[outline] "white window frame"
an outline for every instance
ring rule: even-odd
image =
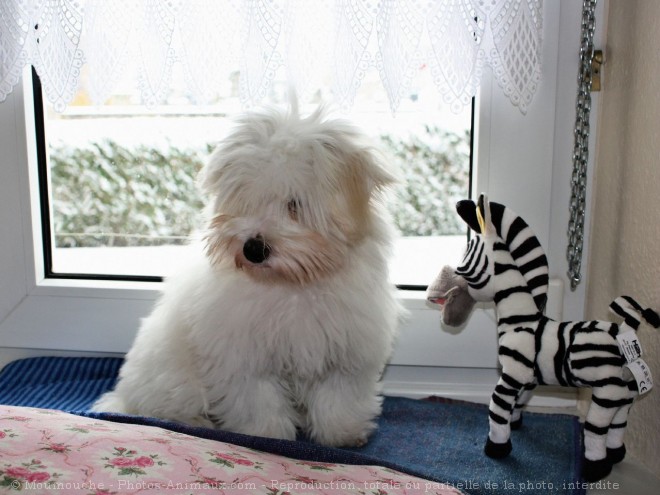
[[[36,355],[121,355],[130,347],[142,317],[147,316],[160,292],[161,283],[56,279],[44,277],[33,108],[30,77],[23,80],[0,106],[0,320],[0,366],[13,359]],[[485,73],[476,109],[473,194],[484,192],[523,215],[534,228],[547,252],[551,271],[550,315],[566,319],[582,319],[585,297],[585,282],[574,293],[563,288],[567,266],[565,258],[577,72],[581,2],[544,2],[544,41],[542,59],[543,78],[526,115],[522,115]],[[384,379],[384,392],[417,397],[435,394],[482,401],[488,400],[497,376],[496,333],[492,310],[482,308],[475,311],[466,327],[460,331],[441,328],[439,313],[425,303],[423,292],[401,291],[401,299],[410,311]],[[599,94],[593,96],[591,149],[594,150]],[[574,400],[572,395],[551,394],[550,403],[559,404]],[[602,20],[605,7],[601,1],[597,19]],[[598,25],[597,42],[601,39],[603,22]],[[588,278],[587,263],[583,263],[583,279]],[[588,178],[588,195],[591,189],[591,171]],[[587,233],[591,216],[587,211]],[[588,254],[588,237],[583,247]],[[437,274],[429,272],[429,281]]]

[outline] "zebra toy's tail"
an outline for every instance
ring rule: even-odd
[[[638,328],[641,321],[640,316],[648,323],[655,328],[660,328],[660,316],[654,311],[648,308],[644,309],[639,303],[629,296],[622,296],[617,298],[611,303],[609,307],[612,312],[621,317],[624,318],[624,324],[636,331]]]

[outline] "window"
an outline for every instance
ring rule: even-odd
[[[148,315],[159,292],[160,284],[131,281],[48,278],[44,270],[37,170],[37,158],[32,80],[28,71],[0,107],[0,299],[0,362],[28,355],[62,352],[71,353],[123,353],[129,348],[142,317]],[[525,115],[513,106],[486,69],[474,108],[472,190],[506,202],[532,224],[548,255],[552,278],[565,281],[566,263],[565,258],[574,113],[581,4],[577,2],[544,2],[544,40],[542,56],[543,78]],[[402,329],[384,388],[412,395],[442,394],[456,397],[485,398],[491,393],[496,374],[495,329],[489,311],[477,310],[465,328],[453,333],[440,327],[438,312],[425,306],[423,291],[400,290],[400,298],[411,313]],[[576,292],[560,291],[553,303],[565,319],[582,320],[585,287],[582,283]],[[431,281],[438,271],[431,264],[456,263],[454,253],[426,253],[424,278]],[[598,116],[599,95],[594,93],[592,104],[592,140]],[[598,18],[602,19],[603,6],[599,2]],[[583,249],[588,252],[587,238]]]
[[[172,87],[165,103],[149,109],[140,103],[137,81],[127,79],[103,106],[92,105],[84,85],[64,112],[58,114],[49,103],[44,106],[43,124],[37,115],[37,127],[43,125],[41,179],[49,192],[42,194],[43,207],[46,273],[53,277],[107,278],[157,280],[172,273],[190,251],[186,245],[190,236],[204,228],[202,214],[203,202],[194,180],[209,154],[231,125],[231,119],[242,111],[237,88],[238,70],[229,73],[225,84],[209,105],[194,105],[187,96],[184,85]],[[394,115],[389,108],[387,96],[375,72],[366,77],[349,112],[334,112],[358,124],[397,164],[405,179],[397,187],[388,206],[401,236],[396,245],[391,280],[399,286],[425,288],[433,272],[439,272],[442,265],[460,257],[465,243],[465,228],[453,209],[456,202],[470,195],[472,107],[454,112],[441,102],[426,68],[422,66],[416,79],[420,82]],[[275,85],[269,103],[287,106],[286,80]],[[320,88],[308,102],[310,107],[325,101],[326,88]],[[36,108],[42,105],[38,80],[35,75]],[[446,257],[436,253],[451,253]]]

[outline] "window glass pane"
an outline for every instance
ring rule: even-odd
[[[104,105],[92,105],[84,86],[64,113],[59,114],[47,105],[45,111],[46,148],[49,156],[52,274],[100,274],[142,276],[167,276],[190,251],[186,246],[190,235],[203,227],[201,214],[203,203],[194,179],[211,151],[227,132],[234,117],[242,111],[238,93],[238,76],[236,72],[227,75],[226,83],[211,102],[204,104],[193,102],[187,97],[182,76],[175,77],[168,99],[161,105],[148,109],[141,104],[136,81],[127,79]],[[454,211],[456,201],[469,195],[471,107],[456,115],[442,104],[426,68],[421,66],[417,85],[401,103],[395,114],[391,112],[386,94],[376,72],[366,75],[354,104],[350,109],[337,109],[336,115],[350,119],[372,137],[396,163],[404,180],[397,187],[388,205],[400,234],[392,270],[393,282],[402,285],[425,285],[435,276],[441,265],[458,259],[465,245],[465,230]],[[281,82],[275,84],[269,96],[269,103],[287,105],[287,86],[283,75]],[[326,88],[320,88],[313,95],[303,98],[303,111],[331,98]]]

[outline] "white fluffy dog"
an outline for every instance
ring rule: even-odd
[[[255,435],[294,440],[299,429],[319,443],[335,446],[364,444],[382,407],[378,382],[391,350],[400,310],[387,276],[392,229],[379,203],[380,191],[393,180],[378,155],[355,128],[342,120],[328,120],[320,109],[307,118],[300,118],[295,110],[288,113],[273,110],[247,113],[211,158],[202,175],[202,188],[212,197],[205,255],[177,277],[169,279],[153,313],[145,320],[121,370],[118,385],[95,404],[94,410],[146,415]]]

